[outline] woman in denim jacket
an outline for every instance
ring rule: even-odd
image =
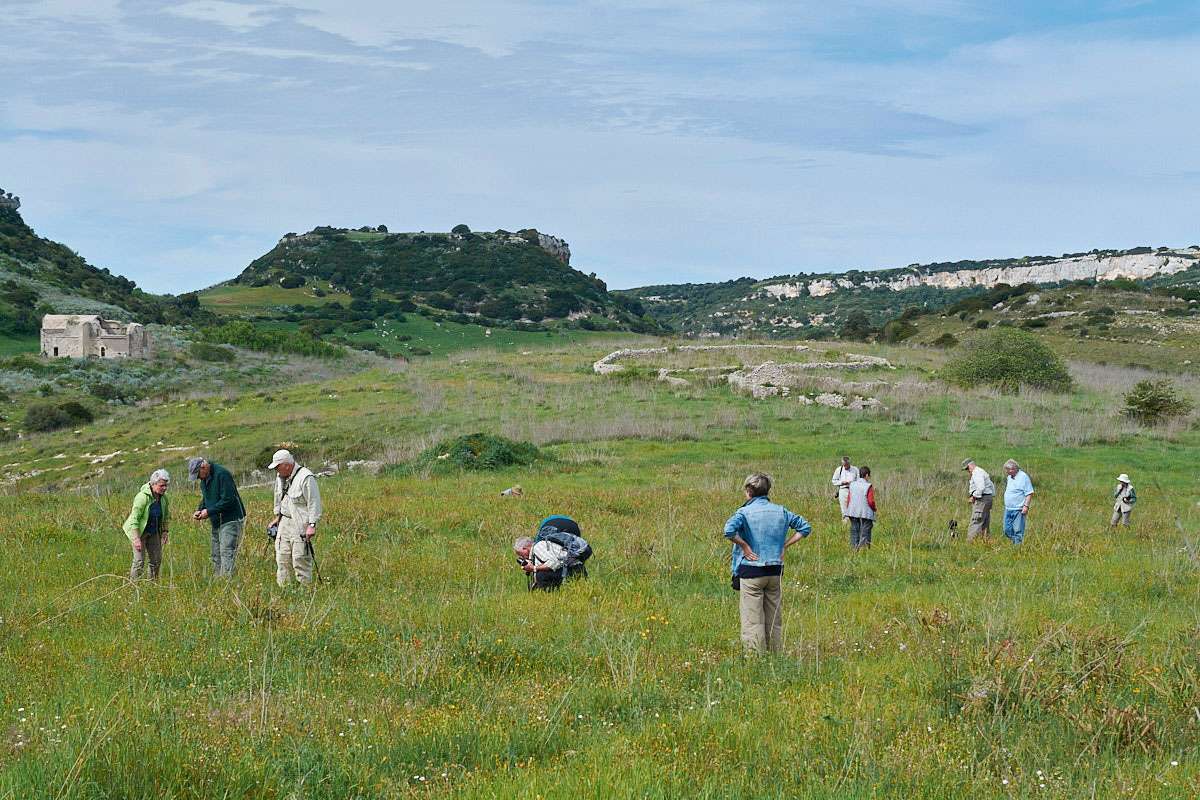
[[[741,637],[745,647],[752,652],[780,652],[782,648],[782,625],[781,580],[785,550],[811,533],[812,527],[805,519],[770,501],[768,495],[772,485],[770,477],[762,473],[754,473],[745,479],[743,487],[747,500],[725,524],[724,535],[733,542],[731,569],[740,598]],[[796,531],[790,537],[788,530]]]

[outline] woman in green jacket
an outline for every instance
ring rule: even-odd
[[[158,469],[152,473],[147,484],[142,486],[133,500],[132,509],[123,526],[123,530],[130,540],[133,553],[130,574],[131,579],[138,580],[147,555],[149,556],[149,578],[157,579],[162,558],[162,549],[168,540],[169,505],[166,493],[170,480],[169,473],[164,469]]]

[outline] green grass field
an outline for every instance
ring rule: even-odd
[[[0,444],[0,511],[8,546],[0,550],[3,742],[0,746],[0,798],[406,798],[410,797],[1187,798],[1200,794],[1200,536],[1192,463],[1200,435],[1188,424],[1141,431],[1118,418],[1119,396],[1142,372],[1078,363],[1074,396],[952,391],[928,379],[944,354],[908,348],[827,346],[889,356],[901,369],[856,374],[852,380],[886,380],[883,411],[855,414],[780,398],[754,401],[703,380],[675,389],[644,375],[595,377],[589,366],[618,343],[591,341],[531,349],[468,350],[294,386],[124,410],[90,427]],[[313,591],[278,590],[262,532],[271,504],[260,468],[273,447],[289,441],[312,466],[365,458],[401,463],[440,439],[478,429],[538,443],[554,459],[528,469],[442,476],[346,472],[321,480],[327,515],[316,543],[323,583]],[[758,468],[776,476],[774,498],[812,521],[815,534],[789,552],[784,588],[785,654],[746,659],[737,644],[737,597],[728,587],[728,548],[720,528],[740,502],[739,481]],[[965,520],[963,456],[969,454],[998,477],[1005,457],[1018,458],[1038,485],[1025,546],[1010,547],[994,521],[992,542],[969,544],[946,534],[947,519]],[[183,459],[204,451],[239,474],[251,515],[237,577],[221,583],[208,578],[208,529],[185,518],[198,493],[182,479]],[[529,595],[510,544],[551,511],[573,514],[596,549],[589,578],[554,595]],[[174,523],[161,583],[127,582],[129,547],[119,527],[138,484],[157,465],[171,468]],[[873,467],[881,509],[873,551],[852,556],[828,478],[842,451]],[[1131,472],[1140,498],[1132,531],[1108,531],[1112,477]],[[519,482],[524,498],[502,499],[498,491]]]
[[[322,305],[328,303],[349,303],[347,295],[330,292],[324,298],[313,295],[311,286],[289,289],[276,285],[256,287],[228,284],[208,289],[199,295],[201,305],[215,312],[235,316],[256,315],[275,307],[297,305]],[[326,283],[322,288],[328,292],[329,288]]]
[[[29,336],[27,337],[0,337],[0,357],[16,355],[23,353],[37,353],[40,346],[40,341],[38,336]]]

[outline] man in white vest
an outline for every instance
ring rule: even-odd
[[[314,561],[310,543],[316,532],[317,525],[322,514],[322,505],[315,475],[308,468],[298,465],[288,449],[276,451],[268,468],[277,471],[274,493],[274,519],[272,523],[278,530],[275,543],[278,585],[287,587],[294,571],[296,579],[303,585],[312,581]]]

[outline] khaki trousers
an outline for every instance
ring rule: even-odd
[[[303,584],[311,582],[313,569],[313,558],[308,554],[305,541],[302,534],[306,526],[289,517],[285,517],[280,520],[280,525],[275,544],[276,549],[277,583],[284,588],[290,581],[294,572],[296,580]]]
[[[1120,506],[1114,508],[1110,523],[1110,526],[1115,527],[1119,525],[1128,526],[1130,525],[1130,519],[1131,511],[1123,511]]]
[[[745,649],[755,652],[769,651],[777,653],[782,651],[782,641],[781,576],[768,576],[757,578],[740,578],[740,602],[741,638]]]
[[[140,537],[143,547],[142,551],[133,550],[130,574],[131,579],[138,580],[148,557],[148,577],[153,580],[158,578],[162,557],[162,542],[161,533],[150,535],[143,533]]]
[[[972,505],[972,513],[967,536],[968,542],[980,536],[986,538],[990,537],[990,515],[994,499],[994,495],[986,495],[975,499]]]

